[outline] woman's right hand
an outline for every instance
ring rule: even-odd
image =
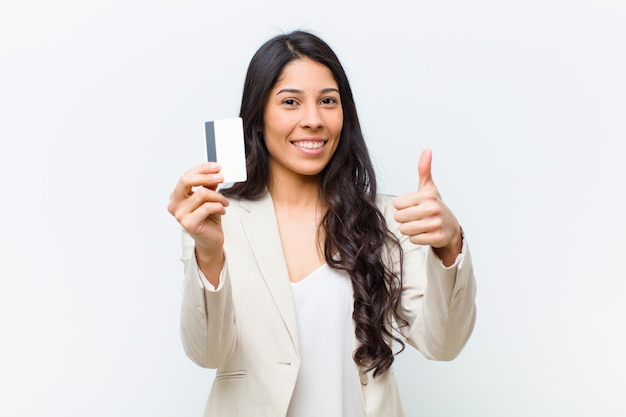
[[[218,186],[223,180],[219,164],[212,162],[208,162],[191,169],[181,177],[171,195],[168,210],[177,220],[188,234],[194,239],[197,260],[200,267],[212,283],[215,270],[219,273],[223,265],[224,254],[223,250],[224,236],[221,224],[221,216],[226,213],[225,209],[229,204],[228,199],[216,191]]]

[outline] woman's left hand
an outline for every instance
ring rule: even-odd
[[[395,198],[394,205],[397,210],[395,214],[395,219],[400,225],[400,232],[408,236],[411,242],[421,245],[430,245],[446,267],[452,265],[462,248],[462,238],[460,225],[451,211],[444,203],[432,179],[431,172],[432,152],[428,150],[423,150],[418,164],[419,184],[417,192],[408,193]]]

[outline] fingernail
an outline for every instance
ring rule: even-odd
[[[212,179],[215,181],[222,181],[223,179],[223,175],[219,173],[215,174],[213,174]]]
[[[219,169],[220,167],[220,165],[216,162],[209,162],[208,164],[208,168],[212,170]]]

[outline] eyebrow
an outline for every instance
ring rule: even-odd
[[[280,90],[275,94],[278,95],[284,93],[300,94],[304,94],[304,91],[302,90],[290,88],[285,88]],[[332,87],[328,87],[330,88],[325,88],[321,90],[320,91],[321,94],[325,94],[331,92],[335,92],[339,93],[339,89]]]

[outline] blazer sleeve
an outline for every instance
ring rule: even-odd
[[[182,290],[181,321],[181,337],[185,352],[191,360],[202,367],[211,368],[217,368],[227,360],[234,348],[236,339],[231,283],[226,261],[219,288],[215,290],[207,288],[200,274],[195,255],[195,247],[193,239],[183,230],[181,260],[184,265],[184,278]]]
[[[403,250],[402,291],[401,301],[397,315],[407,323],[397,323],[400,331],[408,343],[416,348],[427,358],[437,360],[451,360],[458,356],[472,333],[476,318],[475,298],[476,294],[476,283],[468,245],[464,237],[462,251],[452,266],[446,268],[431,247],[413,244],[406,236],[400,234],[399,225],[393,218],[394,211],[391,198],[388,196],[383,211],[389,227],[399,240]],[[400,257],[397,253],[392,257],[394,265],[393,270],[399,272]]]

